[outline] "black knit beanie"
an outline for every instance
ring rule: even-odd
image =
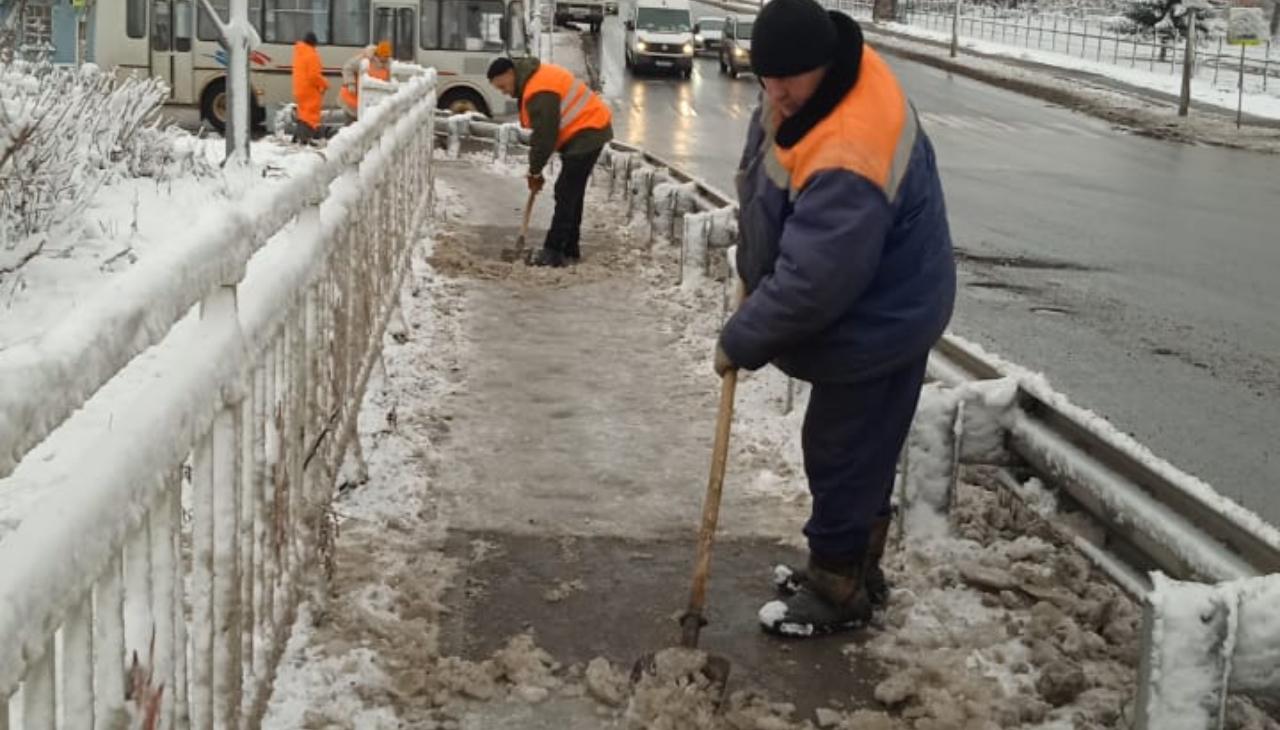
[[[755,21],[751,47],[751,62],[754,73],[759,77],[784,77],[797,75],[828,65],[834,60],[837,43],[837,33],[834,23],[825,9],[813,0],[769,0]]]

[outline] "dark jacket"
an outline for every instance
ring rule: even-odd
[[[560,120],[560,98],[556,93],[543,92],[534,95],[528,102],[527,111],[531,121],[532,134],[530,143],[529,164],[530,174],[536,175],[540,174],[556,149]],[[612,125],[602,129],[588,129],[577,134],[568,141],[560,151],[561,155],[570,157],[594,153],[604,147],[613,137]],[[541,64],[537,57],[513,58],[516,74],[516,99],[523,103],[525,85]]]
[[[887,64],[863,44],[857,23],[835,12],[843,53],[806,106],[780,124],[765,103],[754,115],[738,177],[741,237],[736,261],[749,295],[725,326],[720,341],[728,357],[741,368],[756,369],[772,362],[794,377],[810,381],[855,382],[884,375],[924,356],[944,331],[952,313],[955,290],[955,270],[944,200],[933,148]]]

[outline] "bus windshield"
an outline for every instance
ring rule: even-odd
[[[636,26],[640,29],[658,32],[688,32],[691,26],[689,11],[681,9],[657,8],[642,8],[638,10]]]

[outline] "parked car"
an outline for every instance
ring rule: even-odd
[[[695,51],[700,52],[718,52],[721,42],[724,19],[720,18],[703,17],[698,19],[694,26]]]
[[[691,77],[695,49],[691,16],[688,0],[636,0],[631,12],[631,17],[626,20],[624,59],[627,68],[637,70],[643,68],[673,70],[687,78]]]
[[[740,72],[750,70],[750,60],[751,40],[755,15],[750,15],[728,16],[725,20],[719,52],[719,61],[720,71],[736,79]]]

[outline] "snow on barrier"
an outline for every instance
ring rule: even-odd
[[[1204,730],[1221,727],[1221,714],[1183,712],[1177,725],[1166,719],[1178,712],[1173,701],[1192,675],[1205,686],[1198,694],[1209,707],[1230,689],[1280,700],[1280,621],[1273,607],[1280,605],[1280,531],[1153,454],[1101,418],[1070,403],[1040,376],[993,356],[955,336],[947,334],[930,356],[930,384],[926,389],[904,453],[899,527],[922,539],[945,528],[960,463],[998,465],[1001,484],[1021,500],[1033,494],[1050,505],[1030,505],[1039,512],[1052,511],[1058,494],[1077,503],[1106,530],[1104,543],[1055,523],[1058,533],[1146,607],[1150,629],[1144,637],[1141,700],[1137,714],[1143,730]],[[600,158],[613,197],[624,196],[629,215],[641,210],[650,223],[651,238],[657,231],[682,245],[681,281],[690,287],[712,274],[711,262],[720,255],[727,257],[725,303],[735,276],[736,207],[729,197],[652,154],[614,141]],[[511,145],[528,144],[528,129],[516,136],[472,115],[449,119],[449,148],[456,151],[467,138],[496,145],[498,156],[506,160]],[[1017,479],[1010,465],[1031,470],[1053,493]],[[1192,660],[1195,666],[1221,668],[1194,674],[1167,671]],[[1199,613],[1186,607],[1190,596],[1209,597]],[[1204,625],[1184,632],[1179,626],[1194,619]],[[1223,643],[1223,631],[1229,629],[1233,644]],[[1214,606],[1232,606],[1224,617]]]
[[[987,431],[997,424],[1004,448],[1056,491],[1058,500],[1070,500],[1106,531],[1101,543],[1062,521],[1053,524],[1060,534],[1143,604],[1145,616],[1135,726],[1138,730],[1204,730],[1224,727],[1226,694],[1234,690],[1280,702],[1280,621],[1274,608],[1280,604],[1280,531],[1193,477],[1176,469],[1094,414],[1075,405],[1050,388],[1043,377],[988,354],[975,345],[950,335],[931,353],[930,374],[944,387],[966,391],[1000,382],[1014,385],[1008,408],[995,410],[979,421]],[[1000,480],[1014,494],[1032,491],[1005,469]],[[990,463],[991,455],[975,460]]]
[[[360,403],[427,209],[434,141],[435,71],[418,71],[288,183],[259,198],[248,198],[223,228],[200,233],[199,245],[142,262],[110,291],[38,340],[0,353],[0,442],[13,482],[40,491],[42,499],[0,546],[0,728],[108,727],[227,728],[258,725],[304,582],[324,566],[334,536],[328,510],[335,475],[355,432]]]

